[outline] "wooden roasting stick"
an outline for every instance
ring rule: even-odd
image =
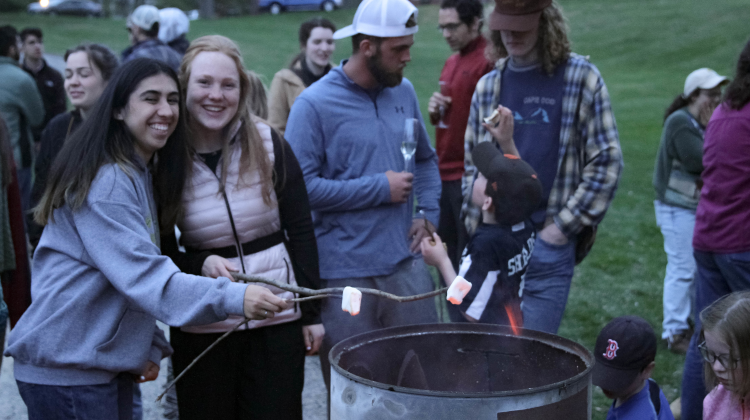
[[[230,272],[235,280],[241,280],[249,282],[262,283],[270,285],[286,291],[307,296],[302,298],[287,299],[286,302],[298,302],[335,297],[340,298],[343,292],[344,288],[329,288],[316,290],[277,282],[263,277],[244,274],[236,272]],[[410,296],[398,296],[375,289],[361,288],[357,288],[360,292],[393,300],[399,302],[409,302],[433,297],[447,292],[448,288],[446,287],[431,292]],[[232,330],[228,331],[220,337],[200,354],[176,377],[167,385],[162,393],[157,397],[156,402],[160,402],[169,389],[207,353],[220,342],[244,324],[252,320],[250,318],[246,318],[235,326]]]
[[[251,282],[268,284],[283,290],[302,295],[307,295],[308,297],[292,299],[287,299],[288,302],[300,302],[331,297],[340,297],[344,290],[343,287],[319,289],[310,289],[277,282],[266,278],[234,272],[230,272],[235,279]],[[376,289],[362,288],[356,288],[364,294],[368,294],[385,298],[400,302],[409,302],[433,297],[447,292],[448,288],[446,287],[434,291],[422,294],[410,296],[400,296],[381,291]]]
[[[431,230],[429,226],[428,221],[425,215],[424,210],[419,210],[420,213],[424,219],[424,226],[429,235],[430,239],[429,241],[432,246],[436,245],[433,234],[434,232]],[[446,251],[447,251],[447,244],[443,242],[443,246]]]

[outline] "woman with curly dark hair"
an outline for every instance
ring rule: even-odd
[[[697,209],[693,242],[694,254],[697,266],[695,314],[698,314],[716,300],[732,292],[750,290],[750,205],[750,113],[750,41],[740,53],[734,80],[728,85],[722,102],[715,110],[706,128],[703,155],[703,185]],[[696,316],[696,328],[688,350],[683,376],[681,401],[684,420],[701,419],[702,402],[706,393],[701,372],[702,360],[698,347],[702,321]]]

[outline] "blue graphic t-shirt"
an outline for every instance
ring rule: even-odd
[[[539,209],[530,217],[535,224],[544,223],[548,198],[557,172],[559,156],[559,140],[561,123],[564,76],[566,66],[559,65],[552,76],[543,71],[540,64],[524,67],[515,66],[511,58],[503,72],[501,84],[500,104],[510,109],[514,116],[514,140],[522,159],[529,163],[537,173],[542,184],[543,194]]]

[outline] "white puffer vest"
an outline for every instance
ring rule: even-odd
[[[218,165],[215,175],[197,155],[193,160],[192,182],[186,186],[183,196],[184,215],[177,225],[181,232],[181,243],[188,248],[204,250],[237,245],[224,198],[219,192],[222,164]],[[259,173],[254,173],[238,188],[239,167],[241,147],[238,141],[231,145],[231,161],[228,168],[225,190],[238,237],[241,244],[278,232],[281,227],[276,194],[271,189],[271,205],[266,205],[263,200]],[[262,276],[283,283],[297,286],[290,258],[284,244],[280,243],[257,253],[242,256],[242,251],[238,249],[239,256],[229,260],[240,270],[242,257],[246,273]],[[289,322],[301,318],[301,312],[297,304],[271,318],[260,321],[251,321],[239,329],[255,328]],[[232,316],[225,321],[201,326],[183,327],[183,331],[193,333],[214,333],[229,331],[241,321],[242,317]],[[272,165],[275,159],[270,126],[259,122],[256,126],[261,135]],[[257,285],[265,286],[282,299],[287,299],[295,297],[292,293],[258,283]]]

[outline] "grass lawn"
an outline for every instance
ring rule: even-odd
[[[618,126],[626,165],[617,196],[599,231],[598,240],[591,254],[577,270],[560,334],[592,348],[598,331],[613,317],[628,314],[642,315],[660,334],[662,314],[662,282],[666,260],[662,247],[662,237],[654,222],[651,180],[654,159],[661,132],[662,114],[675,95],[681,92],[685,77],[694,69],[707,66],[730,76],[739,53],[750,34],[747,23],[750,19],[746,0],[723,0],[709,3],[699,0],[640,0],[618,1],[569,0],[562,2],[570,24],[574,51],[590,57],[600,70],[609,89]],[[297,50],[296,33],[299,23],[315,14],[309,13],[288,13],[277,16],[266,15],[191,22],[190,38],[217,33],[230,37],[240,44],[248,67],[263,75],[269,85],[274,73],[285,65]],[[83,40],[106,43],[118,52],[127,44],[124,21],[54,17],[34,17],[23,14],[0,14],[0,24],[11,23],[17,27],[38,26],[44,30],[47,52],[60,53]],[[429,95],[438,88],[437,79],[450,50],[437,31],[437,6],[420,7],[420,27],[406,74],[415,86],[425,114]],[[655,376],[670,401],[678,396],[684,357],[672,355],[660,344]],[[594,419],[604,419],[609,402],[598,389],[594,394]],[[354,10],[343,10],[325,15],[341,27],[350,23]],[[348,39],[338,42],[335,63],[347,56],[351,51]]]

